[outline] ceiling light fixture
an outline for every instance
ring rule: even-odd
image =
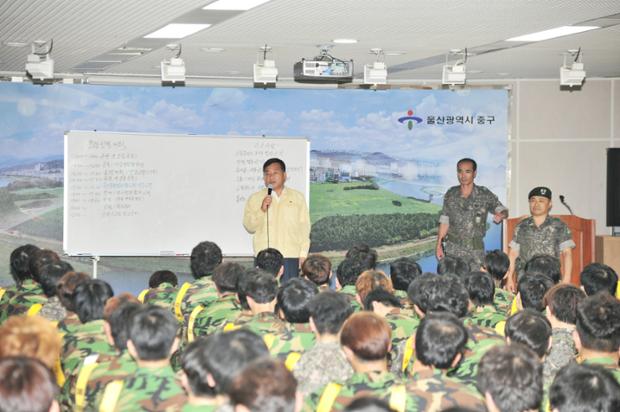
[[[219,53],[225,51],[225,49],[220,47],[205,47],[201,49],[201,50],[208,53]]]
[[[556,28],[528,34],[507,39],[506,41],[513,42],[533,42],[547,40],[555,38],[579,33],[600,28],[599,26],[562,26]]]
[[[585,81],[586,74],[582,60],[581,48],[574,50],[568,50],[568,52],[564,54],[564,60],[563,64],[560,68],[560,86],[577,87],[582,86],[584,79]],[[570,55],[572,61],[569,67],[567,63],[567,59]]]
[[[356,39],[350,38],[336,38],[338,39],[333,39],[332,42],[336,44],[354,44],[358,42]]]
[[[442,84],[451,86],[452,87],[456,85],[464,85],[466,81],[466,72],[467,50],[453,49],[446,56],[446,63],[443,67],[442,76]],[[449,64],[450,56],[457,57],[457,59],[453,64]]]
[[[238,10],[242,11],[251,9],[267,2],[271,0],[218,0],[202,8],[205,10]]]
[[[383,61],[384,57],[383,49],[379,48],[374,48],[370,50],[370,53],[376,55],[376,61],[371,64],[364,65],[363,84],[374,86],[379,85],[383,85],[387,84],[387,67],[385,61]]]
[[[253,83],[255,88],[275,88],[278,75],[278,70],[275,65],[275,61],[266,58],[267,54],[273,50],[267,44],[259,49],[258,60],[253,66]],[[260,57],[262,53],[262,64]]]
[[[181,44],[170,44],[166,46],[169,51],[176,52],[174,56],[169,59],[164,59],[161,63],[161,78],[163,86],[185,86],[185,79],[186,69],[184,61],[180,57],[182,50]]]
[[[189,24],[173,23],[165,26],[156,31],[144,36],[144,38],[161,38],[178,39],[186,37],[191,35],[197,32],[205,29],[211,26],[210,24]]]
[[[43,82],[53,80],[54,74],[54,61],[51,57],[51,52],[53,48],[53,40],[46,41],[42,40],[36,40],[31,45],[31,53],[27,57],[25,68],[27,75],[34,81]]]

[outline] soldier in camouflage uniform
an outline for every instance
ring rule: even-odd
[[[486,328],[494,329],[498,323],[506,321],[506,312],[504,311],[494,303],[495,291],[495,285],[490,275],[484,272],[471,272],[463,278],[464,284],[469,294],[470,301],[473,307],[465,319],[465,326],[474,324]]]
[[[593,411],[616,412],[620,407],[620,386],[609,371],[595,365],[581,365],[572,363],[560,370],[549,391],[550,405],[546,410],[561,411]]]
[[[48,299],[40,311],[40,315],[52,321],[58,322],[66,317],[66,310],[60,301],[57,295],[57,282],[67,273],[73,271],[72,267],[69,263],[62,261],[51,263],[43,266],[40,272],[40,284],[44,292]]]
[[[493,193],[485,187],[475,185],[474,181],[477,171],[477,163],[472,159],[464,158],[457,163],[457,174],[460,185],[451,187],[444,196],[443,208],[440,215],[436,251],[437,260],[443,259],[444,255],[461,257],[471,264],[480,267],[484,258],[484,246],[483,239],[486,233],[487,215],[490,213],[494,215],[494,222],[499,223],[508,216],[508,211]]]
[[[186,402],[187,398],[170,365],[170,357],[176,350],[179,342],[177,337],[178,323],[172,314],[165,309],[157,306],[147,305],[136,312],[132,318],[127,345],[129,353],[136,359],[137,367],[135,372],[120,380],[116,380],[108,383],[102,397],[100,410],[113,411],[179,411]]]
[[[569,283],[572,269],[572,249],[576,246],[568,226],[558,218],[548,216],[552,206],[552,195],[551,190],[545,187],[536,187],[530,191],[528,197],[531,216],[524,219],[516,226],[513,238],[509,245],[509,252],[510,266],[508,274],[508,279],[511,289],[516,286],[518,272],[534,255],[549,255],[561,259],[563,269],[562,282]]]
[[[493,250],[486,253],[481,270],[489,273],[492,277],[495,284],[494,303],[499,312],[506,314],[508,314],[512,303],[515,297],[513,293],[501,287],[505,277],[509,269],[510,262],[507,254],[500,250]]]
[[[8,317],[8,302],[17,292],[24,281],[33,278],[30,267],[30,261],[39,248],[33,245],[28,244],[19,247],[13,250],[10,256],[10,272],[15,284],[4,288],[0,288],[0,323]]]
[[[145,304],[152,304],[164,307],[172,310],[173,306],[178,290],[178,278],[172,271],[166,270],[159,270],[154,272],[149,279],[149,288],[144,290],[139,294],[138,299]]]

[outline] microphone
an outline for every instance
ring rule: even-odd
[[[267,195],[270,196],[271,196],[273,189],[273,185],[271,184],[270,183],[267,187],[268,191],[267,189]]]
[[[565,201],[565,196],[563,195],[559,195],[560,202],[567,208],[571,215],[575,215],[574,214],[571,208]]]

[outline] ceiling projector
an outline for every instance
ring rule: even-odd
[[[294,79],[296,82],[309,83],[347,83],[353,81],[353,60],[344,60],[333,57],[328,52],[328,48],[323,48],[320,55],[310,59],[303,58],[298,62],[294,64]]]

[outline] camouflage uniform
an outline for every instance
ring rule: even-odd
[[[298,382],[298,388],[305,396],[316,391],[326,385],[331,381],[342,382],[350,378],[354,373],[341,348],[339,342],[317,342],[313,347],[305,352],[295,366],[293,372]]]
[[[172,309],[179,289],[178,287],[174,286],[170,283],[165,282],[154,288],[147,289],[140,294],[140,295],[144,294],[142,301],[142,303],[146,304],[150,304],[160,306],[168,309]]]
[[[180,411],[182,407],[187,401],[184,391],[176,379],[173,369],[169,366],[154,368],[138,367],[134,374],[128,375],[124,379],[109,383],[106,387],[102,402],[106,402],[111,386],[118,382],[122,382],[122,387],[113,411],[125,412],[138,411]]]
[[[484,260],[484,246],[483,239],[486,233],[487,217],[488,213],[495,214],[507,210],[493,193],[485,187],[474,185],[472,192],[467,198],[461,196],[460,186],[451,187],[444,196],[443,208],[440,215],[439,224],[449,224],[448,233],[445,239],[445,255],[450,256],[455,256],[463,258],[469,263],[475,263],[479,268]]]
[[[79,319],[76,313],[72,312],[67,312],[65,318],[60,321],[57,326],[61,334],[71,334],[75,332],[82,324]]]
[[[494,303],[499,312],[508,315],[510,311],[513,300],[515,296],[514,294],[504,289],[500,288],[495,288],[494,299]]]
[[[420,321],[414,311],[405,309],[393,308],[385,317],[385,319],[388,323],[392,331],[391,337],[392,339],[392,347],[390,355],[390,370],[395,373],[399,373],[402,365],[402,352],[405,348],[404,344],[407,339],[414,335],[419,325]]]
[[[214,412],[218,409],[218,405],[214,404],[210,404],[192,405],[188,403],[182,407],[181,412]]]
[[[347,295],[349,297],[351,305],[356,312],[359,311],[363,310],[362,306],[359,303],[356,298],[357,296],[357,291],[355,287],[355,285],[347,285],[343,287],[337,292]]]
[[[51,321],[55,321],[57,322],[63,320],[66,316],[67,313],[66,310],[60,301],[57,296],[52,296],[54,297],[49,298],[40,311],[39,315]]]
[[[456,406],[471,408],[475,410],[484,410],[484,404],[481,397],[476,391],[450,379],[444,377],[441,371],[429,371],[416,374],[412,380],[406,381],[401,380],[391,373],[372,373],[368,374],[356,373],[342,385],[332,405],[331,410],[342,410],[356,397],[367,395],[373,396],[387,401],[394,410],[401,411],[435,411]],[[316,409],[322,397],[326,392],[322,390],[311,396],[307,401],[304,410],[308,411]]]
[[[11,298],[17,293],[18,286],[13,284],[9,286],[0,288],[0,294],[3,294],[0,297],[0,320],[5,320],[8,316],[3,315],[7,312],[8,303]]]
[[[560,258],[560,252],[566,249],[575,247],[571,232],[566,224],[558,218],[547,216],[545,220],[540,226],[536,226],[533,217],[530,216],[519,223],[515,229],[513,238],[509,245],[510,248],[517,251],[519,255],[517,259],[516,269],[520,270],[530,258],[536,255],[543,254]]]
[[[201,278],[193,282],[192,286],[187,291],[183,299],[182,305],[181,307],[182,313],[186,321],[194,308],[199,305],[207,306],[209,304],[218,300],[219,296],[217,289],[210,275]]]
[[[42,305],[46,303],[47,299],[40,285],[32,279],[26,279],[21,285],[17,287],[14,293],[7,291],[5,293],[10,293],[8,300],[0,316],[0,323],[2,323],[11,316],[24,314],[28,312],[33,305],[38,304]]]
[[[493,305],[476,306],[470,314],[463,319],[465,326],[481,326],[479,327],[494,329],[499,322],[505,322],[507,318],[506,313],[501,311],[497,306]]]
[[[76,376],[80,366],[86,357],[95,354],[113,357],[117,355],[116,348],[109,344],[103,327],[104,320],[96,320],[72,327],[70,333],[66,333],[63,337],[63,342],[61,352],[61,365],[66,378],[69,379]]]
[[[209,335],[214,333],[223,327],[226,323],[234,323],[235,319],[240,315],[243,309],[238,301],[236,294],[229,294],[221,297],[216,301],[206,306],[201,306],[196,313],[192,312],[188,326],[188,334],[190,326],[194,338]],[[188,341],[195,340],[188,338]]]
[[[598,365],[610,371],[620,385],[620,369],[615,361],[610,357],[600,357],[598,358],[593,358],[587,359],[582,362],[584,364]]]
[[[573,338],[571,329],[559,328],[552,328],[552,345],[550,350],[544,359],[543,370],[543,374],[544,386],[547,387],[552,383],[555,376],[560,369],[575,359],[577,352]]]

